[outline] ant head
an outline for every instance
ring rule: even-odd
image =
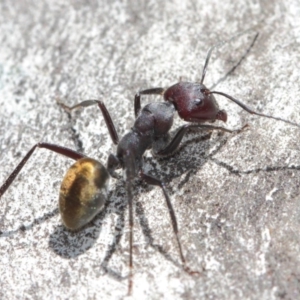
[[[220,110],[218,105],[214,97],[210,92],[203,84],[199,83],[184,82],[180,82],[168,88],[164,93],[164,99],[169,102],[173,103],[180,117],[186,121],[191,122],[198,122],[198,123],[210,121],[213,122],[216,120],[221,120],[225,122],[227,121],[227,115],[224,110]]]

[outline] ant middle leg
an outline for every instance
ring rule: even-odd
[[[172,139],[163,149],[158,151],[153,154],[156,156],[167,156],[171,155],[178,150],[178,148],[184,136],[187,132],[188,130],[193,128],[197,129],[210,130],[218,130],[230,133],[240,133],[243,129],[247,127],[249,125],[246,125],[239,129],[235,130],[230,130],[223,127],[209,125],[203,124],[186,124],[182,126],[181,126],[175,135]]]
[[[164,194],[169,213],[171,220],[173,231],[175,235],[179,251],[180,258],[184,269],[188,274],[193,275],[198,275],[201,273],[197,271],[193,271],[188,267],[186,266],[186,262],[185,258],[183,254],[182,248],[179,237],[178,232],[179,234],[178,227],[176,216],[171,202],[165,186],[164,182],[154,177],[144,173],[143,171],[140,171],[139,175],[141,179],[145,181],[147,184],[152,185],[159,186],[162,190]]]
[[[105,121],[107,127],[111,138],[114,144],[117,145],[119,141],[119,138],[113,122],[111,117],[105,105],[102,101],[98,100],[94,100],[90,99],[92,100],[86,100],[79,103],[73,106],[68,106],[60,102],[57,103],[64,109],[68,111],[70,111],[77,108],[84,107],[88,107],[97,104],[101,111]]]
[[[114,171],[119,168],[120,168],[121,165],[119,160],[117,156],[113,154],[110,154],[107,161],[107,170],[112,177],[116,179],[121,179],[121,176]]]

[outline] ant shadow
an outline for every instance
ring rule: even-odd
[[[46,213],[40,217],[34,219],[34,220],[31,224],[27,225],[22,225],[18,228],[14,230],[4,231],[0,231],[0,238],[3,237],[12,237],[16,234],[20,233],[21,232],[25,232],[31,230],[36,226],[40,225],[40,224],[45,222],[59,213],[59,211],[57,207],[56,209],[55,209],[48,213]]]
[[[145,164],[152,168],[149,172],[150,175],[163,179],[165,183],[171,183],[176,177],[180,177],[185,174],[184,178],[179,182],[178,186],[181,187],[194,175],[201,169],[206,162],[211,161],[224,168],[234,175],[238,176],[261,172],[272,172],[280,170],[300,170],[300,166],[272,167],[270,166],[242,171],[238,170],[227,164],[214,158],[214,155],[218,153],[226,144],[230,138],[223,133],[219,133],[218,137],[211,141],[211,134],[206,134],[185,140],[180,148],[180,151],[169,158],[158,159],[153,157],[149,157],[145,158]],[[127,279],[127,276],[123,276],[117,271],[109,267],[109,263],[113,255],[118,248],[126,226],[125,221],[125,214],[127,211],[127,198],[124,186],[124,182],[119,181],[116,185],[115,191],[111,193],[104,210],[97,216],[92,225],[89,226],[93,232],[92,238],[92,242],[86,242],[83,248],[79,238],[74,241],[74,236],[81,233],[68,233],[61,225],[51,236],[49,245],[57,254],[66,258],[73,258],[83,253],[93,246],[101,231],[101,226],[106,216],[113,212],[117,215],[117,222],[114,229],[113,238],[111,242],[108,246],[104,257],[102,261],[99,265],[103,272],[117,280]],[[163,256],[168,261],[177,267],[182,268],[179,258],[174,258],[160,245],[155,242],[155,238],[149,224],[149,220],[141,202],[138,198],[139,195],[149,192],[153,187],[139,181],[133,185],[134,194],[135,210],[136,216],[148,245]],[[161,166],[160,171],[155,170],[158,163]],[[168,193],[173,193],[168,186]],[[167,171],[171,165],[172,172]],[[84,229],[83,235],[87,234]],[[187,159],[192,157],[194,159]]]
[[[272,172],[282,170],[300,170],[300,166],[295,165],[289,166],[267,166],[263,168],[259,168],[247,170],[238,170],[214,157],[226,144],[231,137],[221,131],[216,138],[211,139],[211,134],[203,134],[191,138],[189,133],[180,147],[180,150],[170,157],[166,158],[162,158],[148,157],[144,159],[145,166],[149,167],[149,174],[161,179],[168,184],[168,193],[173,194],[169,184],[176,178],[185,175],[178,184],[179,188],[183,187],[185,183],[203,167],[206,162],[211,161],[223,168],[227,169],[231,174],[238,176],[261,172]],[[58,255],[66,259],[75,258],[83,254],[95,245],[101,233],[104,221],[107,216],[113,213],[117,215],[117,221],[113,231],[113,237],[111,242],[107,247],[103,260],[99,264],[101,271],[106,274],[119,281],[127,278],[129,276],[123,276],[117,271],[109,267],[109,263],[113,255],[117,250],[124,232],[125,225],[125,214],[127,211],[127,197],[123,181],[117,181],[114,190],[109,193],[109,196],[104,208],[91,223],[85,226],[80,231],[72,232],[68,230],[62,225],[57,226],[54,232],[50,236],[48,246]],[[150,227],[147,214],[137,196],[141,194],[147,193],[154,188],[138,180],[133,185],[134,200],[135,206],[135,214],[140,225],[148,246],[158,252],[168,261],[177,267],[182,268],[179,258],[174,258],[160,245],[155,242],[154,235]],[[0,237],[12,237],[20,232],[24,232],[44,222],[58,214],[58,209],[56,209],[35,219],[31,224],[24,226],[20,226],[18,229],[4,232],[0,232]],[[161,166],[158,172],[156,166]],[[172,172],[167,170],[172,169]]]

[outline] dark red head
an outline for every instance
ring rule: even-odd
[[[164,93],[164,99],[169,102],[173,103],[180,117],[186,121],[192,122],[196,122],[200,123],[209,121],[212,122],[216,120],[221,120],[225,122],[227,121],[227,115],[224,110],[220,110],[218,105],[214,97],[210,92],[204,85],[199,83],[185,82],[180,82],[168,88]]]

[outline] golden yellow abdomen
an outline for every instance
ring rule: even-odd
[[[82,158],[75,162],[68,170],[61,184],[59,200],[59,207],[62,220],[64,225],[69,229],[76,230],[88,223],[103,209],[107,196],[108,185],[109,179],[109,175],[105,167],[99,162],[90,158]]]

